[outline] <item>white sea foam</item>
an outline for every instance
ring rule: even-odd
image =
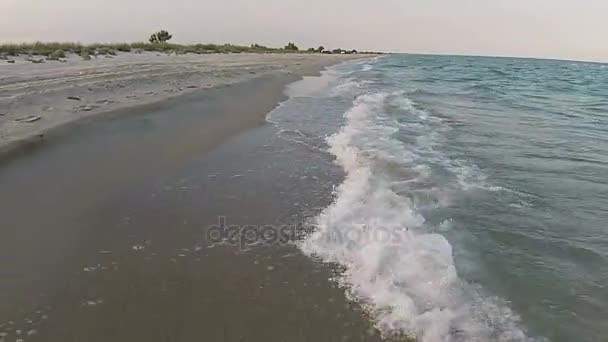
[[[320,76],[304,76],[302,80],[296,81],[286,86],[285,93],[291,97],[314,97],[323,96],[328,89],[332,87],[339,79],[339,75],[335,68],[329,68],[322,71]]]
[[[337,96],[349,93],[354,91],[361,87],[364,83],[362,81],[358,81],[352,78],[347,78],[339,84],[334,87],[329,93],[330,96]]]
[[[397,131],[392,123],[376,115],[382,108],[389,94],[377,93],[359,96],[350,110],[345,114],[346,122],[341,131],[328,139],[330,150],[346,173],[346,178],[336,191],[335,201],[316,218],[316,230],[301,243],[302,251],[325,261],[339,263],[346,269],[340,281],[348,288],[349,295],[363,303],[370,311],[379,329],[386,335],[407,334],[425,342],[450,341],[526,341],[524,333],[517,327],[517,317],[505,306],[477,294],[476,290],[462,282],[458,277],[453,258],[452,247],[443,235],[430,232],[411,198],[394,191],[396,182],[405,187],[424,181],[426,169],[415,166],[416,157],[390,136]],[[391,172],[399,175],[398,180],[391,176]]]
[[[373,65],[371,64],[365,64],[362,69],[362,71],[369,71],[373,69]]]
[[[493,185],[488,182],[485,174],[475,165],[463,160],[450,158],[445,157],[442,153],[438,152],[435,147],[442,144],[443,142],[439,133],[443,134],[451,130],[448,121],[431,115],[426,111],[422,109],[413,101],[407,97],[405,92],[401,91],[395,93],[391,101],[393,105],[397,105],[402,109],[416,116],[423,122],[419,124],[426,123],[431,125],[432,131],[426,133],[417,137],[417,144],[416,149],[427,152],[432,152],[433,156],[425,156],[426,159],[440,165],[445,169],[451,172],[456,178],[456,183],[461,189],[466,191],[478,189],[495,192],[503,191],[510,192],[515,191],[502,187]],[[417,124],[408,123],[409,128]]]

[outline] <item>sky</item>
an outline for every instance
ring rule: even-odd
[[[256,43],[272,46],[282,46],[291,41],[304,48],[322,45],[326,47],[393,52],[532,57],[601,61],[608,62],[608,0],[258,0],[0,0],[0,42],[43,41],[115,42],[132,41],[145,41],[154,30],[167,29],[173,34],[174,42],[183,43],[201,42],[247,44]]]

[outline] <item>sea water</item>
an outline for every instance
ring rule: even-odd
[[[385,336],[413,337],[421,341],[608,341],[608,111],[608,67],[602,64],[552,60],[412,55],[393,55],[342,64],[324,72],[320,77],[305,78],[286,89],[291,98],[270,114],[268,120],[277,125],[283,138],[310,147],[311,153],[331,155],[346,174],[342,183],[335,186],[334,202],[311,221],[314,230],[299,243],[302,251],[321,262],[333,262],[343,270],[338,280],[352,300],[360,302],[368,311],[370,318]]]

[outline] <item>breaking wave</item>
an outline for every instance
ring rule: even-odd
[[[446,238],[427,227],[424,217],[419,213],[413,193],[425,191],[438,197],[445,196],[442,191],[430,186],[426,167],[417,162],[421,157],[394,137],[401,125],[389,116],[381,115],[385,105],[395,102],[395,94],[378,92],[359,95],[351,107],[344,115],[346,122],[339,132],[328,138],[329,150],[346,173],[345,181],[336,189],[334,202],[319,215],[314,222],[316,230],[300,243],[303,251],[326,262],[339,263],[345,270],[339,280],[353,300],[360,301],[369,311],[380,331],[387,336],[409,336],[425,342],[452,341],[524,341],[528,338],[519,327],[519,318],[497,299],[485,297],[473,286],[460,279],[454,263],[452,247]],[[401,104],[423,120],[428,120],[427,113],[417,109],[409,99],[397,96]]]

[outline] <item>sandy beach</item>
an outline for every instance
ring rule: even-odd
[[[27,61],[25,56],[16,59],[13,65],[0,60],[0,155],[24,144],[44,140],[50,130],[80,119],[119,109],[157,102],[180,95],[237,83],[268,75],[279,76],[298,76],[315,74],[324,67],[345,60],[362,57],[349,55],[277,54],[249,54],[173,55],[145,52],[140,54],[130,53],[119,53],[115,56],[99,56],[87,61],[76,55],[68,56],[65,62],[53,61],[37,64]]]
[[[308,147],[281,138],[277,128],[264,119],[285,98],[285,86],[305,75],[316,75],[323,67],[345,60],[349,56],[278,55],[231,55],[223,56],[126,56],[90,63],[79,62],[2,67],[2,143],[6,152],[43,133],[44,141],[4,158],[0,165],[0,342],[111,341],[380,341],[380,334],[360,305],[350,300],[334,280],[336,269],[305,256],[294,243],[304,223],[332,201],[332,188],[341,181],[342,172],[329,155],[312,156]],[[239,236],[246,240],[219,244],[208,232],[223,219],[231,226],[289,228],[286,240]],[[14,120],[33,113],[42,118],[28,123]],[[81,106],[96,106],[83,111]]]

